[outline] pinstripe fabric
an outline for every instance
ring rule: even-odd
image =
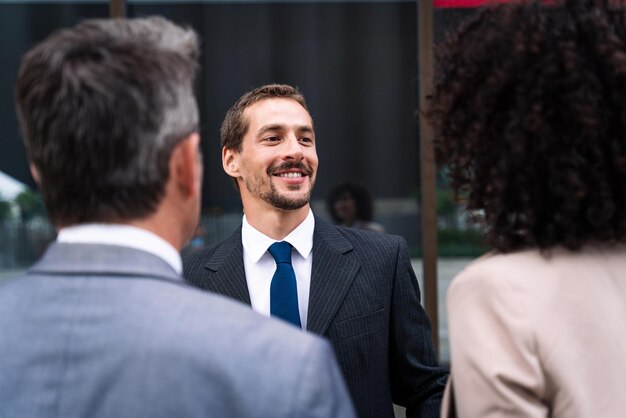
[[[185,259],[184,266],[185,275],[189,282],[201,288],[225,295],[250,305],[251,303],[246,281],[243,259],[243,247],[241,239],[241,228],[238,228],[230,237],[219,245],[202,251]]]
[[[392,402],[406,406],[408,417],[437,417],[447,374],[445,370],[438,367],[431,339],[430,323],[419,301],[419,288],[409,260],[406,243],[401,237],[335,226],[316,218],[313,247],[313,261],[307,330],[328,337],[334,347],[360,418],[393,418]],[[228,240],[194,254],[184,260],[184,275],[191,283],[205,289],[231,296],[250,305],[244,274],[241,234],[239,229]]]
[[[339,242],[339,246],[329,246],[326,237],[322,239],[314,239],[313,250],[313,260],[307,329],[320,335],[324,335],[346,296],[354,278],[360,266],[356,261],[343,255],[353,250],[352,245],[347,241],[339,239],[341,235],[333,236],[335,229],[328,229],[332,242]],[[317,226],[320,221],[316,219],[316,235],[318,236],[319,229]]]

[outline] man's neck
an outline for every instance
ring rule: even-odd
[[[145,218],[123,222],[128,225],[144,229],[153,233],[166,241],[173,246],[176,250],[180,251],[189,238],[183,233],[180,225],[170,216],[168,216],[160,211],[154,213]]]
[[[281,240],[287,236],[305,220],[309,213],[310,209],[309,203],[301,208],[293,210],[284,210],[272,207],[260,210],[248,209],[244,206],[245,215],[247,220],[250,225],[270,238],[277,240]]]

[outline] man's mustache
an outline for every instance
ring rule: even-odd
[[[268,175],[272,175],[276,173],[276,172],[293,169],[297,169],[303,171],[307,176],[312,177],[313,173],[313,169],[306,164],[300,161],[295,161],[293,162],[286,162],[281,164],[277,166],[272,166],[267,169]]]

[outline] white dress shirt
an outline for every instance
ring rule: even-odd
[[[260,232],[250,225],[244,215],[242,225],[242,238],[244,265],[247,284],[250,295],[252,308],[263,315],[270,316],[270,290],[272,278],[276,269],[276,264],[274,259],[268,251],[269,246],[277,241]],[[298,306],[302,328],[306,330],[312,265],[312,251],[315,222],[312,210],[303,222],[282,240],[292,244],[292,262],[297,282]]]
[[[106,224],[90,223],[63,228],[59,232],[56,241],[60,243],[72,243],[112,245],[128,247],[148,252],[157,256],[165,261],[180,275],[182,274],[182,262],[179,252],[169,243],[155,234],[147,230],[129,225],[113,224]]]

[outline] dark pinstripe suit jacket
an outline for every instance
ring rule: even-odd
[[[334,347],[360,418],[380,418],[393,417],[392,402],[407,407],[407,417],[438,417],[441,399],[447,374],[445,370],[438,367],[432,343],[430,321],[420,304],[419,287],[410,263],[406,242],[401,237],[335,226],[327,223],[316,217],[313,247],[313,259],[307,330],[327,337]],[[191,255],[184,260],[185,277],[193,284],[201,288],[226,295],[246,303],[251,304],[244,271],[241,229],[237,229],[231,237],[218,244]]]

